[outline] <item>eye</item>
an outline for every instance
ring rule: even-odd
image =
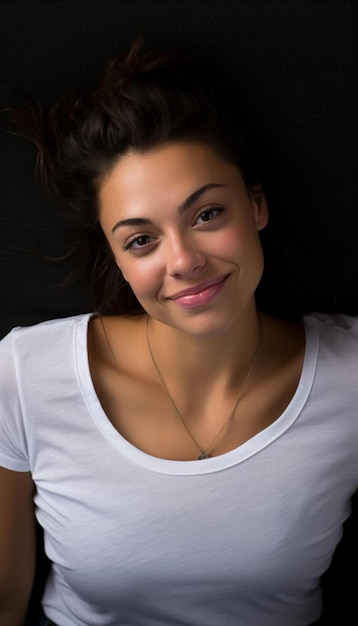
[[[206,207],[200,211],[196,219],[196,223],[207,223],[212,221],[216,219],[220,214],[224,212],[224,207],[219,205],[215,205],[215,206]]]
[[[147,246],[153,242],[155,238],[149,235],[141,234],[133,237],[123,245],[124,250],[138,250]]]

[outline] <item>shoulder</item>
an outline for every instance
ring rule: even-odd
[[[356,393],[357,389],[352,382],[357,379],[358,365],[358,316],[353,316],[342,314],[330,315],[314,313],[304,317],[307,340],[307,353],[317,364],[318,371],[324,371],[327,377],[346,386]]]
[[[339,314],[331,315],[319,313],[312,313],[304,317],[304,321],[307,333],[312,332],[316,333],[319,337],[320,343],[329,346],[339,352],[349,346],[352,351],[357,353],[358,347],[358,316],[354,316],[343,314]]]
[[[322,329],[327,329],[328,332],[335,331],[350,332],[358,334],[358,315],[338,314],[328,314],[316,312],[313,312],[304,316],[305,323],[313,323],[318,327]]]
[[[73,345],[76,331],[81,335],[86,337],[88,324],[92,314],[84,314],[63,318],[54,319],[29,326],[18,326],[13,328],[0,342],[0,357],[1,371],[7,370],[19,364],[23,370],[26,365],[31,367],[33,363],[39,363],[44,364],[50,360],[54,354],[58,358],[61,352],[69,353],[69,346]]]
[[[0,347],[2,348],[11,344],[16,346],[19,344],[31,344],[42,340],[47,341],[51,338],[59,338],[63,337],[63,333],[69,332],[78,325],[87,325],[89,320],[93,314],[91,313],[84,314],[63,318],[59,318],[48,320],[29,326],[17,326],[11,329],[9,333],[0,341]]]

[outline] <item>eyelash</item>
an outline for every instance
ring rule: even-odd
[[[204,219],[204,224],[210,223],[216,219],[221,214],[225,211],[225,207],[221,205],[213,205],[200,210],[196,216],[195,221],[196,222],[203,216],[206,214],[215,212],[215,216],[206,221]],[[152,238],[152,236],[144,233],[142,234],[140,233],[136,235],[123,245],[123,250],[139,250],[146,247],[150,242],[145,243],[141,246],[135,247],[135,245],[141,238],[148,239]]]
[[[132,249],[134,248],[134,244],[138,242],[141,238],[145,238],[147,239],[151,237],[150,235],[142,234],[137,234],[136,236],[131,239],[123,245],[123,250],[128,251],[126,250]],[[141,246],[139,246],[135,249],[137,250],[144,247],[149,244],[147,243],[146,243]]]
[[[221,214],[225,211],[225,208],[221,205],[212,205],[210,206],[205,208],[199,211],[199,212],[196,219],[197,220],[205,214],[208,213],[216,212],[216,213],[215,217],[207,221],[210,222],[214,220]]]

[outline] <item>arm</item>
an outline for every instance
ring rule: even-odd
[[[23,626],[34,577],[36,554],[35,518],[33,508],[33,486],[31,475],[27,472],[15,472],[0,467],[0,622],[1,626]]]

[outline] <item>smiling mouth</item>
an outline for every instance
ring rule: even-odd
[[[191,308],[204,305],[208,303],[215,298],[215,297],[221,290],[228,277],[228,275],[223,276],[223,277],[202,283],[193,287],[181,291],[168,298],[184,308]]]

